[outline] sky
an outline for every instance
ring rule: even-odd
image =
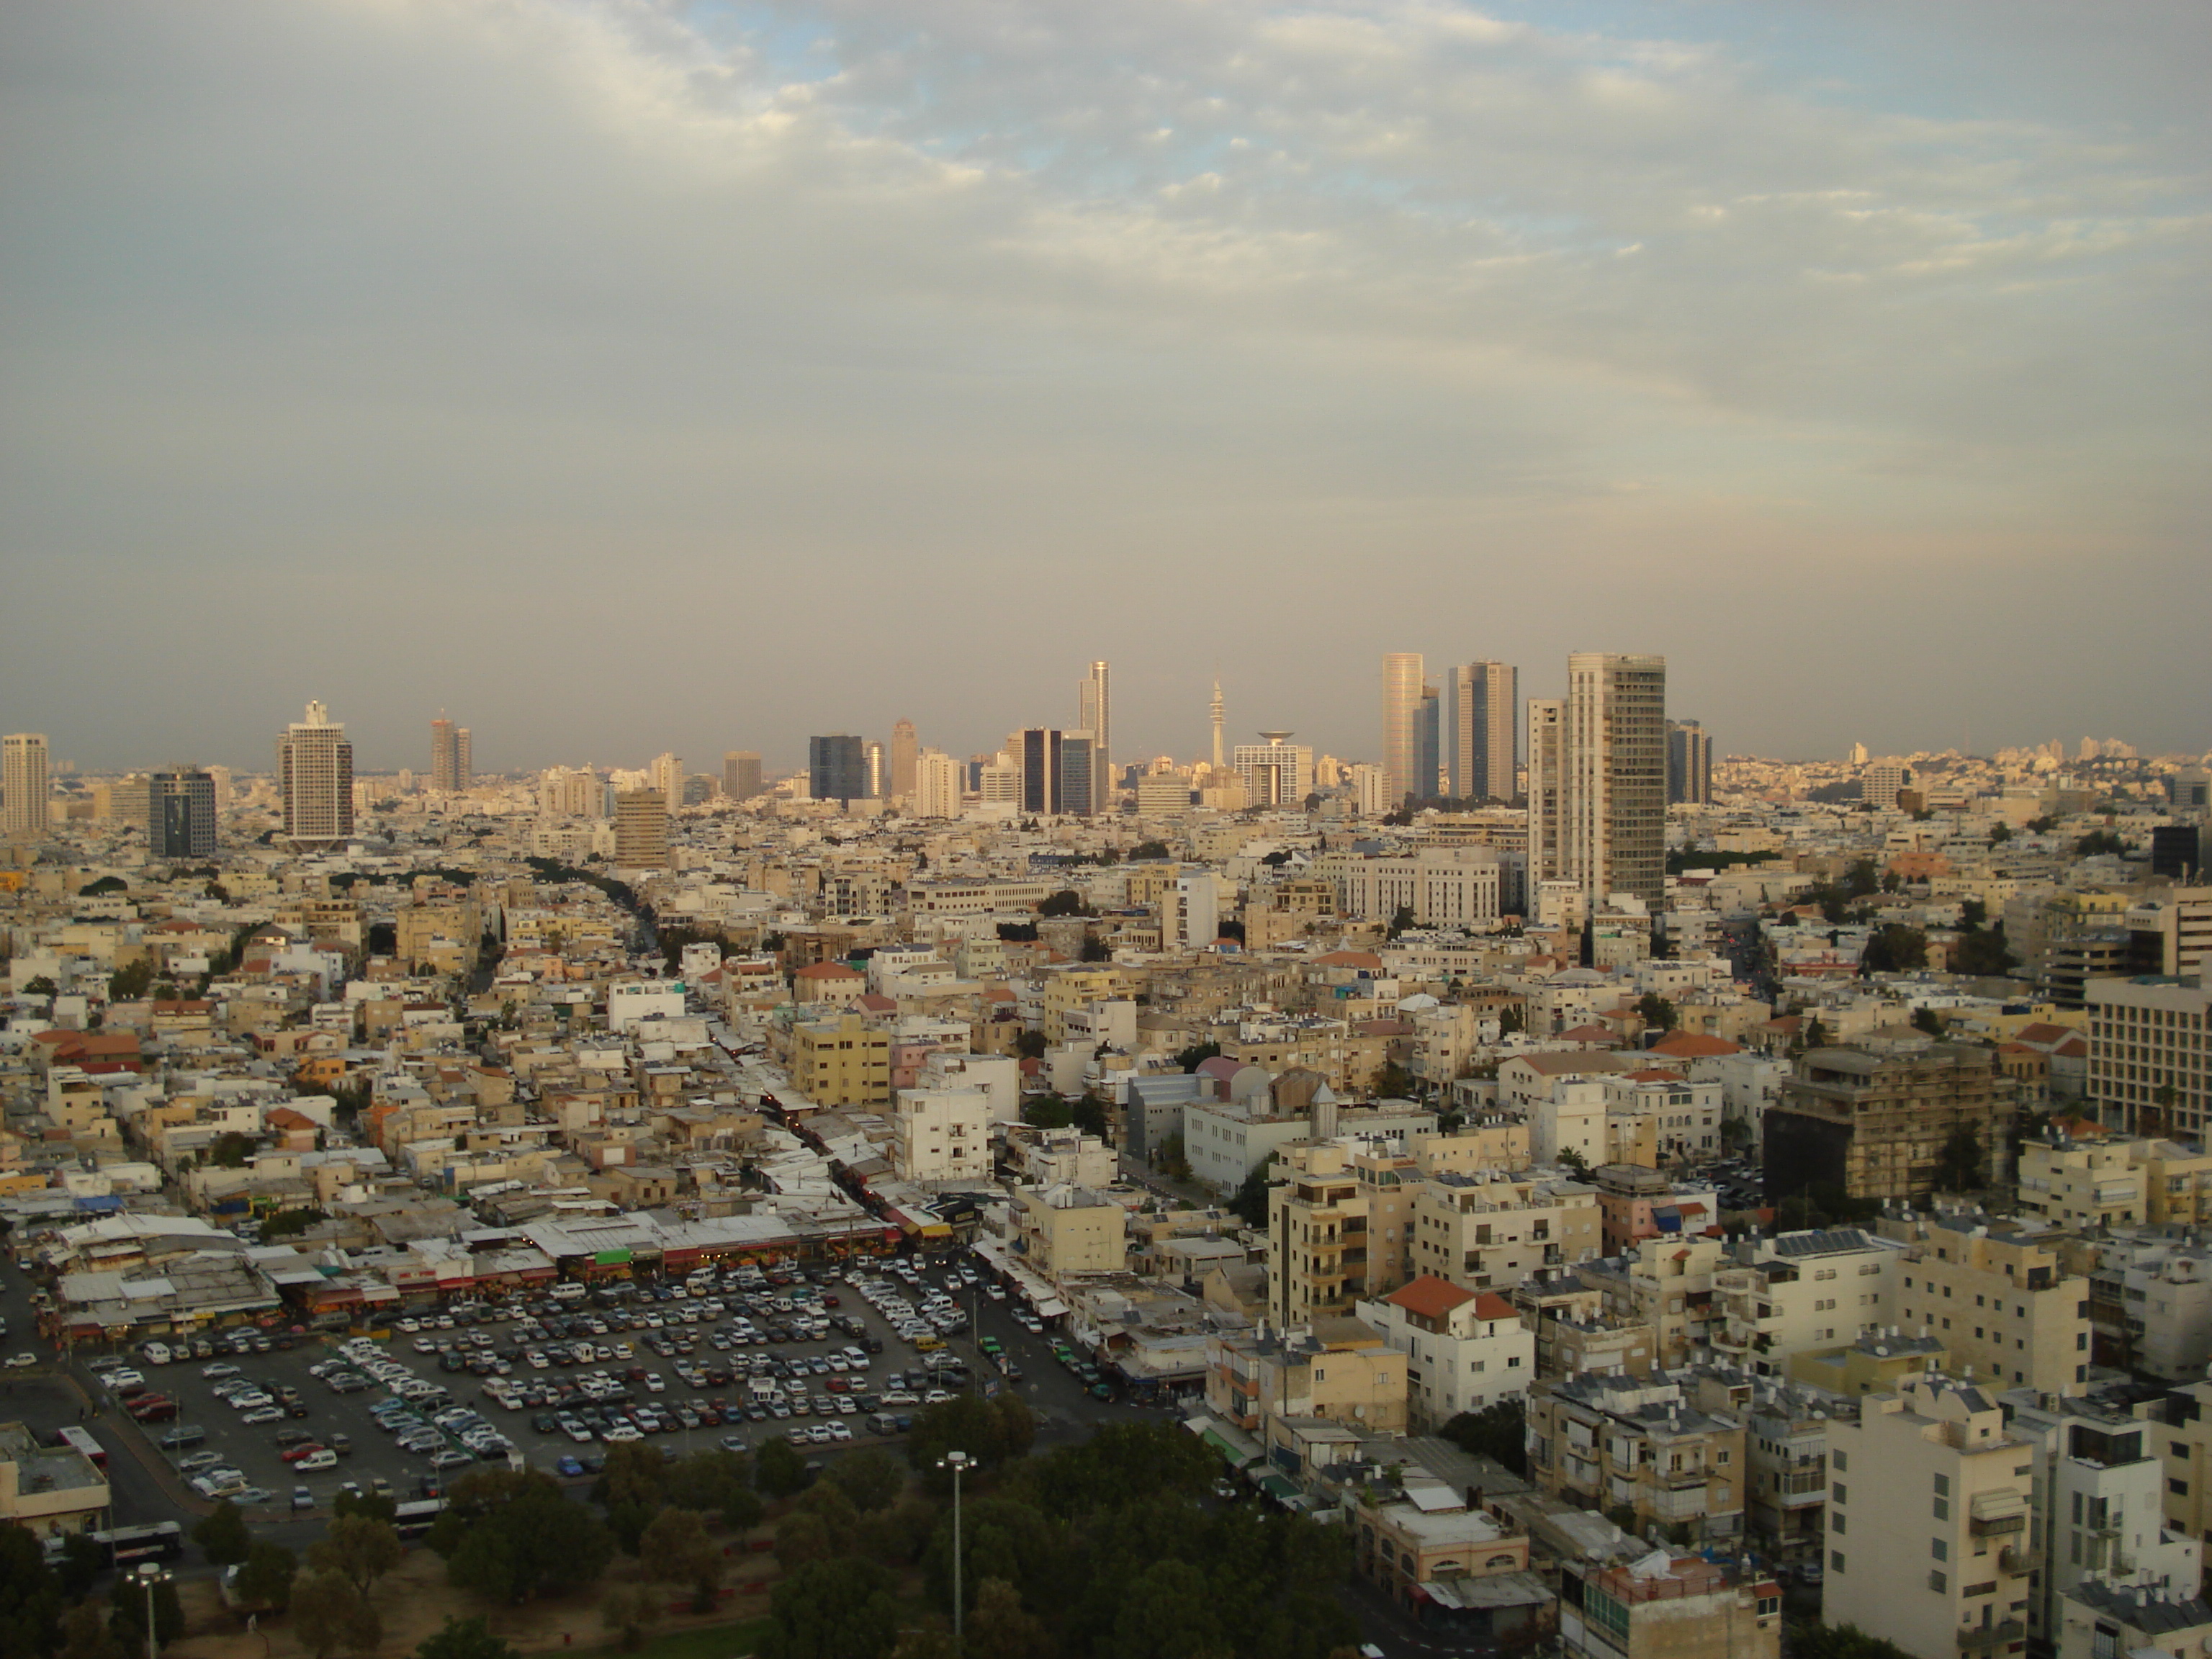
[[[761,750],[773,768],[802,764],[810,732],[887,736],[896,718],[963,756],[1024,725],[1073,724],[1085,664],[1113,662],[1117,755],[1202,755],[1217,672],[1233,742],[1277,727],[1349,759],[1376,756],[1382,653],[1517,662],[1525,695],[1556,695],[1572,649],[1663,653],[1674,714],[1704,720],[1721,752],[1816,757],[2119,736],[2155,752],[2212,746],[2208,349],[2212,9],[2196,0],[1492,4],[1407,0],[648,3],[642,0],[73,0],[0,12],[0,730],[47,732],[56,757],[95,770],[185,760],[265,769],[277,731],[315,696],[348,725],[362,769],[428,766],[428,723],[441,708],[471,728],[485,771]]]

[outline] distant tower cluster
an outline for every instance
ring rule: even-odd
[[[1577,652],[1569,658],[1569,694],[1565,699],[1531,699],[1528,703],[1528,880],[1572,880],[1593,906],[1616,892],[1633,895],[1656,912],[1663,906],[1668,755],[1664,657]]]
[[[316,700],[307,704],[305,720],[290,725],[278,742],[277,770],[283,809],[283,834],[294,848],[325,847],[349,838],[354,831],[353,751],[342,724],[331,722],[325,705]]]
[[[457,726],[442,715],[431,722],[431,787],[435,792],[453,793],[466,791],[472,782],[472,757],[471,735],[469,728]]]
[[[47,825],[51,788],[47,739],[43,733],[16,733],[0,738],[0,750],[5,754],[0,766],[0,830],[10,835],[42,836]]]

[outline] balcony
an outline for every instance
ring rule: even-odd
[[[2024,1622],[2008,1619],[1985,1626],[1960,1628],[1956,1635],[1960,1651],[1970,1654],[1984,1655],[2000,1650],[2011,1643],[2024,1641],[2027,1634]]]

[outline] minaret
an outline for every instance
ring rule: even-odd
[[[1214,683],[1210,708],[1212,732],[1212,766],[1218,775],[1224,768],[1224,704],[1220,684],[1218,676]]]

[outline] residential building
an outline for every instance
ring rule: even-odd
[[[43,836],[47,827],[50,794],[48,744],[42,733],[15,733],[0,738],[0,834]]]
[[[1571,1559],[1562,1561],[1560,1629],[1562,1651],[1578,1659],[1779,1659],[1783,1622],[1781,1590],[1775,1580],[1698,1555],[1674,1556],[1662,1548],[1627,1564]]]
[[[911,801],[917,787],[916,763],[919,751],[916,729],[912,720],[902,718],[895,722],[888,752],[888,794],[899,801]]]
[[[2132,903],[2124,915],[2124,925],[2130,934],[2130,958],[2142,971],[2172,976],[2200,975],[2212,964],[2212,886],[2178,885]],[[2196,836],[2201,845],[2205,831],[2201,824],[2169,826],[2172,832],[2185,837]]]
[[[1441,1278],[1468,1289],[1506,1291],[1543,1270],[1595,1261],[1601,1255],[1601,1221],[1595,1189],[1570,1176],[1547,1172],[1510,1175],[1504,1172],[1439,1170],[1414,1189],[1409,1272]]]
[[[1656,1372],[1650,1376],[1585,1376],[1535,1381],[1526,1398],[1529,1477],[1547,1493],[1614,1517],[1624,1528],[1641,1534],[1656,1526],[1683,1543],[1736,1539],[1744,1532],[1746,1460],[1745,1429],[1740,1418],[1728,1412],[1707,1412],[1693,1403],[1682,1381]]]
[[[1829,1422],[1848,1402],[1817,1389],[1774,1380],[1741,1389],[1735,1409],[1746,1425],[1747,1533],[1760,1547],[1786,1559],[1819,1561],[1822,1551],[1828,1486],[1827,1437]],[[1701,1401],[1706,1398],[1708,1383],[1702,1374],[1697,1382]],[[1734,1371],[1720,1375],[1740,1378],[1747,1373]]]
[[[1316,1317],[1349,1314],[1370,1289],[1369,1204],[1340,1146],[1322,1143],[1288,1146],[1275,1169],[1288,1178],[1269,1186],[1267,1230],[1269,1310],[1272,1321],[1284,1328],[1310,1323]]]
[[[1411,794],[1425,799],[1434,792],[1433,776],[1425,782],[1419,778],[1419,734],[1418,729],[1422,706],[1424,664],[1420,653],[1393,653],[1383,656],[1382,694],[1382,761],[1388,810],[1395,811]]]
[[[664,752],[651,762],[647,769],[648,786],[662,796],[667,811],[672,815],[684,805],[686,775],[681,757],[671,752]]]
[[[815,1104],[828,1107],[879,1103],[890,1100],[890,1033],[850,1012],[819,1021],[800,1022],[793,1026],[790,1075],[798,1089]]]
[[[1463,1633],[1498,1601],[1515,1607],[1528,1622],[1517,1626],[1523,1638],[1538,1636],[1553,1598],[1529,1573],[1529,1537],[1480,1505],[1474,1496],[1433,1477],[1407,1474],[1402,1500],[1364,1503],[1353,1513],[1354,1567],[1410,1615]],[[1490,1635],[1510,1634],[1514,1626],[1502,1630],[1492,1622]]]
[[[1761,1377],[1788,1376],[1790,1361],[1798,1352],[1848,1344],[1887,1324],[1897,1304],[1905,1247],[1856,1229],[1790,1232],[1737,1245],[1735,1262],[1715,1272],[1712,1287],[1719,1308],[1710,1336],[1716,1355]]]
[[[811,799],[833,800],[844,804],[868,798],[867,767],[864,740],[855,734],[843,733],[809,737],[809,791]]]
[[[1655,1364],[1664,1370],[1689,1364],[1711,1346],[1713,1331],[1721,1324],[1714,1298],[1715,1277],[1725,1262],[1723,1241],[1713,1237],[1647,1238],[1632,1253],[1585,1263],[1577,1270],[1584,1283],[1603,1293],[1603,1312],[1614,1325],[1647,1327],[1652,1333]]]
[[[1630,894],[1654,913],[1664,908],[1667,763],[1665,715],[1666,660],[1662,657],[1577,652],[1570,655],[1562,732],[1560,873],[1576,884],[1593,908],[1614,893]]]
[[[2021,1209],[2055,1226],[2075,1229],[2103,1228],[2143,1220],[2148,1218],[2147,1169],[2131,1158],[2129,1144],[2118,1139],[2077,1140],[2056,1127],[2044,1135],[2023,1142],[2020,1153],[2018,1184]]]
[[[1057,1285],[1078,1274],[1121,1273],[1127,1269],[1127,1210],[1118,1202],[1094,1189],[1066,1183],[1021,1188],[1017,1194],[1015,1246],[1029,1266]]]
[[[2196,1595],[2115,1585],[2092,1578],[2061,1597],[2053,1639],[2055,1659],[2118,1659],[2118,1656],[2160,1656],[2160,1659],[2187,1659],[2212,1651],[2212,1606]]]
[[[277,769],[285,839],[295,848],[325,847],[350,837],[354,826],[353,751],[342,724],[331,723],[323,702],[309,702],[304,720],[290,725],[278,744]]]
[[[2212,991],[2200,975],[2092,979],[2083,993],[2090,1018],[2087,1103],[2102,1121],[2130,1133],[2152,1136],[2174,1134],[2203,1142],[2212,1103]]]
[[[1500,916],[1504,860],[1493,848],[1480,846],[1422,848],[1407,854],[1377,856],[1333,852],[1314,861],[1313,875],[1334,883],[1340,914],[1364,920],[1391,921],[1401,909],[1410,913],[1416,926],[1487,930]]]
[[[731,800],[743,802],[755,799],[763,793],[762,757],[756,751],[726,750],[723,757],[723,789],[725,796]]]
[[[950,754],[934,748],[923,750],[915,758],[911,808],[914,816],[922,818],[951,819],[960,816],[963,798],[960,762]]]
[[[155,859],[185,860],[212,857],[216,849],[217,811],[216,782],[210,773],[198,769],[174,769],[153,774],[149,779],[147,826],[149,854]]]
[[[2097,1244],[2098,1262],[2089,1279],[2094,1360],[2179,1383],[2203,1378],[2212,1360],[2212,1250],[2186,1237],[2146,1235],[2130,1228],[2129,1236],[2111,1237]]]
[[[1527,728],[1527,891],[1532,896],[1528,908],[1534,913],[1534,896],[1541,883],[1565,879],[1564,817],[1565,702],[1559,699],[1529,699],[1525,705]]]
[[[1409,1423],[1413,1433],[1433,1433],[1456,1414],[1481,1410],[1522,1392],[1535,1375],[1535,1334],[1522,1323],[1516,1307],[1494,1292],[1469,1291],[1434,1275],[1424,1274],[1382,1297],[1358,1303],[1358,1318],[1381,1334],[1386,1345],[1406,1353]]]
[[[1890,1393],[1863,1398],[1857,1416],[1832,1419],[1829,1432],[1830,1488],[1822,1619],[1831,1625],[1849,1624],[1915,1655],[1943,1658],[2024,1653],[2037,1559],[2028,1539],[2037,1455],[2028,1440],[2008,1432],[2002,1407],[1989,1391],[1941,1375],[1923,1374]]]
[[[1517,752],[1519,715],[1517,667],[1505,663],[1485,660],[1456,665],[1450,670],[1447,684],[1449,700],[1446,760],[1450,794],[1466,800],[1511,801],[1517,794]]]
[[[1987,1180],[2003,1180],[2008,1135],[2016,1113],[2018,1082],[2002,1072],[1992,1049],[1960,1043],[1900,1041],[1881,1046],[1814,1048],[1800,1058],[1796,1075],[1784,1082],[1779,1102],[1765,1116],[1763,1157],[1766,1193],[1772,1200],[1823,1184],[1838,1187],[1850,1198],[1907,1202],[1928,1197],[1940,1183],[1956,1181],[1948,1160],[1970,1139]]]
[[[431,723],[431,787],[435,792],[449,793],[468,790],[472,781],[472,742],[469,728],[458,726],[442,715]]]
[[[1272,1419],[1313,1416],[1350,1425],[1375,1434],[1403,1434],[1407,1425],[1407,1354],[1387,1346],[1379,1334],[1353,1317],[1330,1317],[1304,1327],[1251,1334],[1217,1331],[1207,1335],[1207,1410],[1249,1434],[1262,1430]]]
[[[2090,1286],[2087,1277],[2066,1270],[2066,1235],[1969,1213],[1947,1212],[1911,1224],[1914,1236],[1900,1264],[1895,1325],[1941,1340],[1950,1355],[1950,1370],[1961,1379],[1996,1388],[2021,1386],[2057,1394],[2075,1394],[2085,1387],[2089,1358]]]
[[[668,807],[665,795],[659,790],[651,788],[617,792],[616,798],[614,864],[617,868],[650,869],[665,867],[668,861]]]
[[[897,1090],[891,1117],[893,1126],[892,1163],[898,1177],[921,1185],[987,1182],[992,1174],[990,1097],[981,1089],[910,1089]]]

